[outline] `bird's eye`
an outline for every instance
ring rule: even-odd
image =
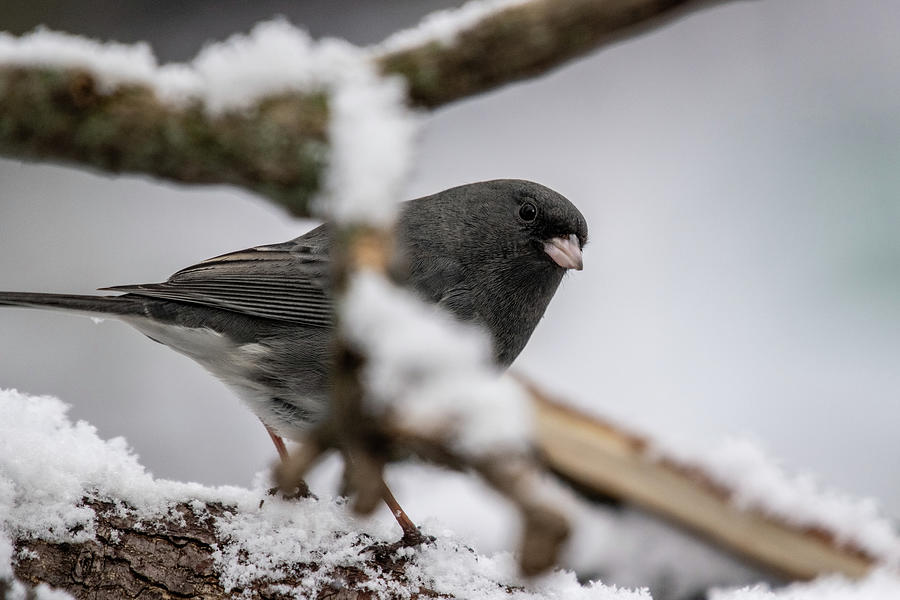
[[[531,202],[525,202],[520,206],[519,211],[519,215],[524,221],[531,222],[536,218],[537,214],[537,209],[535,205]]]

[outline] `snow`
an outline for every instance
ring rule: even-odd
[[[314,561],[326,568],[308,576],[303,588],[309,593],[330,582],[327,567],[356,565],[369,575],[378,575],[361,561],[359,538],[356,534],[344,535],[334,533],[342,530],[348,509],[341,503],[328,502],[332,512],[316,511],[299,527],[296,503],[280,503],[262,519],[252,514],[240,515],[218,528],[232,543],[216,559],[223,568],[222,580],[228,590],[245,586],[261,577],[272,579],[290,571],[291,564]],[[436,536],[436,541],[416,549],[401,551],[414,560],[403,568],[413,587],[424,586],[451,597],[479,599],[530,598],[572,598],[622,600],[648,599],[649,595],[643,591],[620,590],[594,583],[582,588],[573,573],[560,571],[531,582],[526,581],[517,576],[517,562],[511,553],[500,553],[490,556],[480,556],[439,528],[431,529],[424,527],[425,532]],[[388,596],[398,591],[374,576],[371,585],[372,590]],[[506,586],[521,586],[525,588],[509,596]]]
[[[482,330],[461,324],[435,306],[429,305],[371,273],[359,273],[353,277],[342,306],[342,313],[350,339],[360,345],[368,358],[366,377],[375,407],[390,412],[400,425],[435,436],[446,432],[456,450],[468,455],[481,456],[492,451],[524,452],[533,435],[531,402],[520,385],[492,366],[490,342]]]
[[[127,44],[112,42],[100,42],[38,27],[34,32],[20,37],[0,31],[0,64],[27,66],[52,66],[93,71],[96,75],[102,91],[108,91],[117,85],[126,84],[156,86],[166,82],[166,86],[177,87],[180,78],[177,73],[162,72],[149,45],[145,43]]]
[[[319,212],[331,220],[340,223],[364,222],[385,228],[392,223],[398,201],[413,159],[413,150],[418,121],[405,105],[406,90],[404,81],[397,77],[385,79],[377,75],[371,63],[361,57],[354,65],[343,70],[341,85],[337,86],[331,98],[330,109],[329,138],[331,143],[330,166],[327,179],[328,194],[319,204]]]
[[[12,576],[12,564],[14,549],[11,540],[4,536],[0,535],[0,581],[10,579]]]
[[[567,511],[576,527],[562,562],[568,568],[575,570],[582,577],[600,578],[604,581],[630,587],[644,586],[649,588],[657,600],[703,597],[703,593],[712,586],[733,586],[750,584],[770,580],[765,572],[752,567],[738,558],[646,512],[630,507],[611,507],[582,501],[576,503],[575,509]]]
[[[358,49],[348,42],[336,39],[327,39],[315,42],[307,32],[292,25],[283,18],[256,24],[248,34],[236,34],[221,42],[207,44],[187,66],[196,79],[196,95],[204,100],[209,110],[216,112],[249,106],[258,98],[282,92],[328,90],[341,80],[347,70],[356,68],[362,59]]]
[[[42,539],[79,542],[94,536],[92,508],[77,505],[82,497],[101,498],[110,493],[126,501],[143,517],[159,516],[181,499],[220,500],[236,504],[252,503],[255,498],[244,490],[232,487],[209,488],[196,484],[156,480],[141,466],[123,438],[100,440],[94,427],[82,421],[72,424],[66,416],[67,406],[53,397],[33,397],[11,390],[0,391],[0,512],[6,525],[16,535],[40,535]]]
[[[797,527],[819,529],[836,536],[836,541],[841,544],[850,544],[865,551],[885,565],[900,566],[900,532],[893,521],[885,516],[874,499],[853,497],[834,489],[824,487],[811,474],[792,474],[757,443],[745,438],[734,438],[702,451],[695,448],[688,449],[663,442],[650,451],[658,456],[670,458],[681,464],[699,467],[711,480],[729,490],[733,502],[743,510],[753,509]]]
[[[258,23],[248,34],[237,34],[222,42],[207,44],[190,63],[159,64],[149,45],[145,43],[127,44],[103,42],[41,28],[20,37],[0,32],[0,64],[88,70],[96,77],[101,91],[108,92],[120,85],[140,85],[152,88],[162,100],[177,103],[200,100],[211,113],[246,107],[260,97],[278,92],[322,90],[348,62],[356,61],[353,45],[339,40],[325,40],[317,45],[308,34],[281,19]]]
[[[809,583],[797,583],[774,591],[767,586],[755,586],[732,590],[712,590],[708,600],[892,600],[900,597],[900,575],[886,571],[877,571],[857,582],[838,577],[824,577]]]
[[[345,503],[332,499],[309,499],[298,502],[266,497],[262,508],[249,507],[227,519],[219,520],[217,526],[218,537],[226,542],[213,556],[221,574],[220,579],[226,590],[245,587],[260,579],[279,580],[292,571],[292,566],[301,563],[318,563],[323,567],[315,574],[308,576],[304,583],[307,590],[316,591],[331,582],[330,567],[361,565],[360,538],[376,541],[392,541],[392,530],[390,524],[356,519]]]
[[[205,486],[155,479],[142,467],[123,439],[102,440],[88,423],[69,421],[66,404],[52,397],[27,395],[11,390],[0,390],[0,579],[9,580],[16,557],[11,540],[32,538],[76,543],[94,538],[96,516],[91,508],[78,505],[83,497],[117,502],[119,508],[147,522],[170,515],[175,503],[187,502],[198,516],[208,518],[203,502],[220,502],[234,510],[214,519],[220,544],[213,558],[222,583],[228,590],[246,586],[257,580],[283,581],[298,563],[315,562],[325,567],[354,566],[376,576],[360,548],[367,544],[394,541],[398,535],[393,523],[357,519],[342,500],[326,499],[285,500],[267,495],[267,477],[259,476],[253,489]],[[564,598],[608,600],[634,600],[650,598],[645,591],[619,590],[596,583],[582,587],[572,573],[559,571],[531,582],[519,578],[514,557],[509,552],[480,557],[460,540],[448,535],[438,524],[424,530],[437,537],[436,543],[408,550],[410,581],[455,598]],[[326,567],[307,576],[301,592],[310,595],[333,581]],[[387,582],[376,578],[371,585],[373,590],[387,596],[399,592]],[[51,599],[66,597],[45,587],[40,597]],[[506,589],[517,585],[524,588],[509,594]],[[23,587],[14,581],[14,597]]]
[[[22,37],[0,31],[0,64],[66,68],[88,70],[96,75],[101,91],[110,91],[118,85],[142,85],[154,88],[163,100],[179,102],[202,99],[212,113],[245,107],[256,99],[273,93],[328,88],[339,78],[347,67],[383,52],[402,50],[432,42],[451,44],[459,32],[495,12],[525,3],[529,0],[474,0],[460,7],[431,13],[416,27],[395,33],[377,46],[364,50],[342,40],[329,38],[316,42],[303,30],[280,18],[259,23],[247,34],[236,34],[221,42],[207,44],[190,63],[159,64],[148,43],[125,44],[112,41],[101,42],[40,27]]]
[[[454,42],[459,32],[472,26],[490,15],[508,8],[525,4],[530,0],[472,0],[459,7],[436,11],[429,14],[415,27],[394,33],[381,43],[373,47],[373,51],[378,54],[402,51],[432,43],[436,43],[447,46]]]

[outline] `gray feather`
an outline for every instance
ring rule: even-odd
[[[112,316],[117,316],[142,313],[142,303],[118,296],[101,296],[39,293],[19,292],[0,292],[0,306],[13,306],[31,308],[58,310],[65,310],[89,314],[102,314]]]
[[[223,309],[246,315],[313,327],[330,328],[332,324],[332,305],[328,289],[328,236],[326,227],[320,227],[287,243],[257,247],[221,255],[181,270],[162,283],[119,286],[102,289]]]

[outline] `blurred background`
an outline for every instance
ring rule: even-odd
[[[583,409],[677,443],[702,449],[734,434],[754,438],[789,466],[858,496],[876,498],[887,513],[900,519],[900,51],[900,4],[883,0],[763,0],[728,3],[696,12],[660,29],[618,43],[543,77],[451,105],[427,117],[407,197],[423,195],[466,182],[502,177],[528,178],[550,186],[568,197],[584,212],[591,230],[584,271],[568,276],[515,368]],[[0,160],[0,289],[88,293],[100,286],[161,281],[180,267],[229,250],[292,238],[311,226],[242,191],[221,187],[188,188],[137,177],[115,177],[62,167]],[[3,310],[0,314],[0,386],[58,396],[72,405],[71,415],[94,424],[103,437],[124,436],[156,476],[209,483],[246,485],[276,457],[266,433],[250,412],[199,366],[120,324],[37,311]],[[438,0],[245,2],[31,2],[7,0],[0,5],[0,29],[21,33],[40,25],[104,39],[150,42],[161,61],[187,61],[208,41],[249,29],[256,22],[281,14],[319,36],[340,36],[359,44],[375,43],[396,29],[413,25],[429,11],[458,3]],[[465,476],[440,474],[414,464],[391,470],[393,489],[414,519],[433,519],[473,540],[483,552],[510,547],[516,524],[501,502]],[[314,478],[313,487],[328,493],[336,469],[332,460]]]

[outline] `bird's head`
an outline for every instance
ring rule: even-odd
[[[587,224],[581,212],[564,196],[544,186],[530,181],[511,179],[499,179],[460,186],[442,193],[447,223],[458,223],[457,234],[467,253],[488,265],[497,266],[501,263],[515,264],[526,269],[551,270],[561,273],[568,269],[581,270],[583,266],[582,250],[587,240]]]
[[[515,200],[514,209],[518,227],[523,236],[527,237],[533,247],[538,248],[559,268],[581,270],[583,266],[582,250],[587,240],[587,224],[581,212],[566,198],[553,190],[532,182],[517,180],[499,180],[499,186],[509,188],[510,196]]]
[[[410,282],[423,297],[440,303],[461,320],[479,323],[491,333],[498,364],[509,365],[524,347],[566,272],[583,269],[582,250],[587,240],[587,226],[583,215],[565,197],[544,186],[529,181],[505,179],[464,185],[406,203],[401,214],[397,232],[405,262],[409,266]]]

